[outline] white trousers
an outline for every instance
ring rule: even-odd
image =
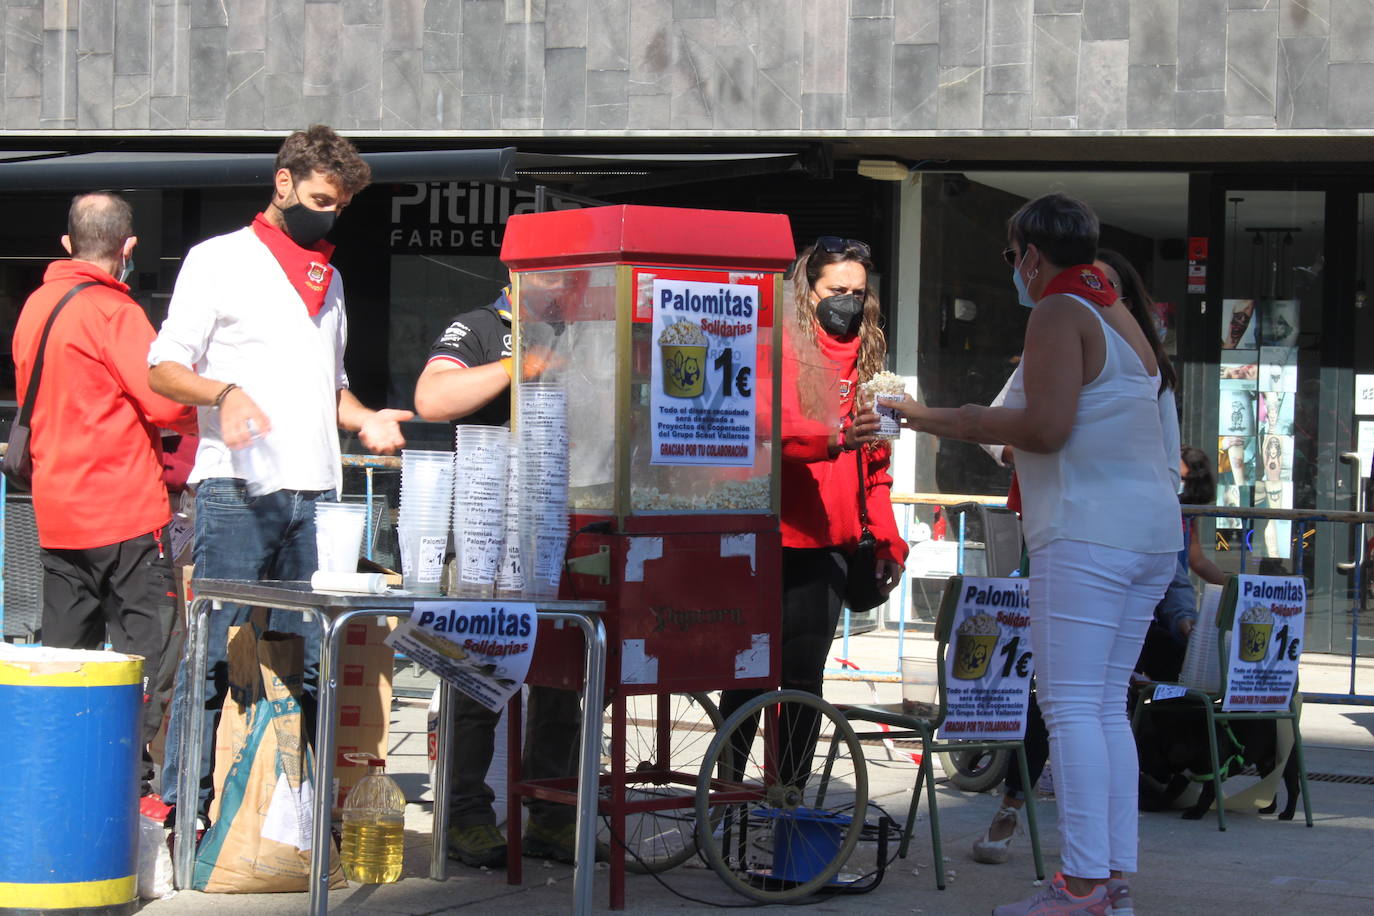
[[[1030,552],[1031,639],[1034,654],[1038,701],[1050,735],[1050,749],[1063,850],[1063,873],[1077,878],[1105,879],[1111,870],[1135,872],[1138,840],[1138,759],[1126,712],[1127,688],[1155,607],[1173,577],[1177,552],[1147,554],[1062,538]]]

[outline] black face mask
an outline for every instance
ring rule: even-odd
[[[816,318],[821,327],[830,334],[837,337],[851,337],[858,333],[862,324],[864,304],[862,299],[852,294],[832,295],[820,300],[816,307]]]
[[[306,248],[314,246],[326,236],[332,228],[336,220],[337,212],[309,209],[298,199],[297,203],[284,207],[278,206],[284,220],[286,233],[299,245]]]

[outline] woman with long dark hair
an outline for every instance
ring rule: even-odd
[[[792,270],[784,317],[781,513],[783,582],[781,686],[821,695],[825,663],[844,602],[849,564],[861,536],[859,500],[862,491],[870,529],[877,541],[879,590],[888,592],[901,578],[908,547],[898,532],[890,499],[889,446],[877,437],[878,419],[871,406],[862,403],[859,386],[883,370],[886,350],[876,293],[867,286],[872,265],[870,246],[857,240],[823,236],[802,252]],[[804,782],[809,771],[816,722],[781,722],[779,777],[781,783]],[[725,718],[759,691],[724,691],[720,711]]]

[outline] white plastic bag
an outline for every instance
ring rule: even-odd
[[[174,896],[172,861],[167,841],[168,831],[156,820],[140,815],[139,822],[137,889],[140,897],[146,901]]]

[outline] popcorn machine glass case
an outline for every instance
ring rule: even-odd
[[[782,215],[627,206],[616,206],[515,216],[506,229],[501,259],[513,270],[516,366],[541,369],[539,382],[560,382],[567,394],[569,439],[570,569],[563,579],[562,596],[606,600],[609,645],[608,689],[642,693],[775,685],[779,594],[779,354],[782,275],[794,254],[789,222]],[[531,682],[573,687],[577,665],[550,662],[542,631]]]

